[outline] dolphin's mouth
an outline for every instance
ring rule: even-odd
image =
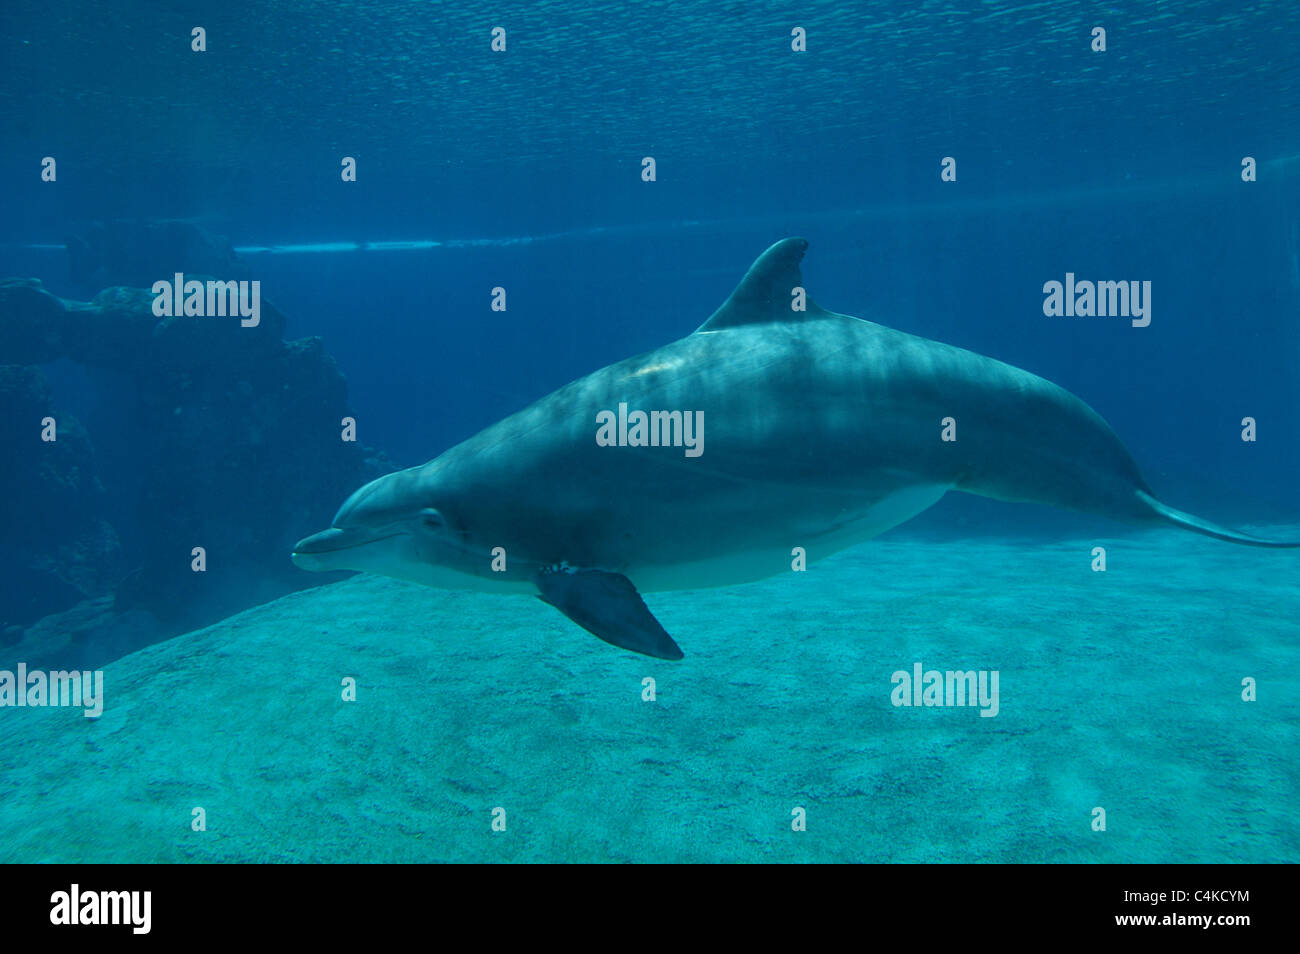
[[[307,556],[335,552],[354,548],[400,535],[402,531],[396,531],[380,535],[364,530],[333,528],[333,527],[300,540],[293,548],[291,556]]]

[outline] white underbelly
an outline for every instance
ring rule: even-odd
[[[796,559],[795,548],[802,548],[804,562],[811,563],[853,545],[871,539],[933,506],[952,486],[945,485],[915,485],[893,492],[856,514],[848,514],[825,528],[809,527],[792,530],[773,530],[787,539],[773,540],[770,545],[705,557],[698,561],[661,565],[630,566],[625,573],[642,592],[707,588],[755,581],[793,570]]]
[[[952,485],[927,484],[909,486],[892,492],[857,511],[842,511],[832,519],[816,522],[793,513],[786,517],[773,513],[751,515],[742,537],[748,544],[727,548],[727,531],[747,518],[732,517],[712,525],[702,518],[698,525],[701,559],[668,563],[631,559],[626,566],[597,566],[592,568],[623,572],[641,592],[699,589],[747,583],[792,571],[801,547],[803,563],[812,563],[848,547],[870,539],[902,523],[936,503]],[[536,593],[531,574],[483,575],[418,562],[368,570],[429,586],[450,589],[470,589],[491,592]],[[772,533],[759,535],[763,542],[755,546],[754,521],[768,521]]]

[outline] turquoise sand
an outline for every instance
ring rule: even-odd
[[[984,539],[942,543],[895,534],[766,582],[717,590],[649,595],[648,603],[688,654],[679,664],[633,656],[595,640],[535,598],[439,591],[366,575],[291,595],[105,665],[105,714],[95,722],[73,709],[0,709],[0,858],[9,862],[477,861],[710,862],[1294,862],[1300,859],[1297,717],[1300,713],[1300,554],[1238,547],[1170,530],[1046,544]],[[918,662],[927,668],[999,670],[1000,714],[982,719],[977,708],[894,708],[890,674]],[[1097,544],[1107,548],[1107,572],[1089,569]],[[341,680],[356,678],[357,701],[342,701]],[[1257,680],[1258,702],[1241,700],[1246,677]],[[792,809],[806,810],[806,831],[791,831]],[[207,831],[191,830],[193,808],[206,811]],[[642,701],[645,677],[656,680],[656,701]],[[1092,830],[1096,807],[1106,810],[1106,831]],[[505,831],[492,830],[495,808],[504,808]]]

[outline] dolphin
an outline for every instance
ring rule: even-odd
[[[618,647],[669,660],[683,653],[646,606],[640,592],[708,587],[758,580],[788,570],[797,547],[810,562],[876,536],[925,510],[951,489],[1007,501],[1033,502],[1148,524],[1170,524],[1231,542],[1268,547],[1299,547],[1298,543],[1259,539],[1174,509],[1156,499],[1126,448],[1102,417],[1072,394],[1047,380],[989,357],[820,308],[805,293],[800,268],[807,240],[788,237],[764,251],[726,301],[692,334],[646,354],[620,361],[576,380],[417,467],[388,474],[361,487],[342,504],[328,529],[297,542],[291,558],[302,569],[368,571],[438,587],[532,592],[593,634]]]

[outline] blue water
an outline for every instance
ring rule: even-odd
[[[722,302],[759,252],[787,235],[809,238],[804,284],[822,306],[983,353],[1039,374],[1080,396],[1113,426],[1162,500],[1220,522],[1283,538],[1300,520],[1300,6],[1199,3],[536,3],[452,3],[190,4],[6,4],[0,14],[0,277],[37,278],[51,294],[82,302],[98,292],[72,280],[64,243],[104,220],[183,220],[227,239],[285,319],[285,340],[316,336],[342,372],[361,441],[396,467],[419,464],[576,377],[690,333]],[[690,772],[694,810],[731,812],[713,854],[666,817],[652,840],[659,858],[867,860],[958,860],[959,832],[996,824],[984,860],[1297,860],[1294,769],[1252,775],[1249,803],[1220,779],[1232,760],[1294,762],[1298,688],[1277,662],[1294,658],[1295,556],[1133,530],[1104,519],[953,494],[887,537],[898,574],[955,561],[972,573],[944,578],[975,611],[955,626],[952,605],[910,590],[893,610],[865,543],[798,594],[788,582],[665,597],[679,620],[709,619],[687,650],[688,686],[703,691],[701,652],[720,684],[802,701],[787,727],[835,760],[853,759],[841,703],[871,714],[870,783],[813,784],[833,768],[803,750],[781,782],[760,782],[760,808],[738,779],[777,768],[753,749],[737,760],[692,744],[689,730],[665,724],[657,772]],[[194,467],[207,432],[179,430],[146,456],[137,449],[169,416],[130,375],[66,357],[39,364],[57,408],[85,425],[103,492],[84,519],[105,519],[120,542],[111,572],[42,590],[39,606],[9,586],[0,597],[0,669],[20,661],[168,674],[174,692],[199,676],[182,633],[320,581],[287,566],[287,542],[325,526],[342,495],[308,498],[297,521],[270,534],[252,513],[284,513],[300,472],[259,449],[247,413],[247,453]],[[502,677],[545,680],[547,694],[635,692],[643,670],[551,664],[532,644],[531,612],[544,613],[568,652],[624,658],[540,605],[493,618],[492,600],[463,605],[429,590],[438,630],[472,627],[482,660],[456,658],[455,723],[436,724],[423,742],[439,766],[462,754],[453,789],[485,833],[495,785],[530,803],[551,828],[503,854],[431,802],[444,858],[649,860],[645,832],[616,824],[639,763],[617,754],[605,775],[597,752],[646,745],[646,735],[605,711],[561,717],[555,732],[508,733],[531,710]],[[1067,600],[1031,633],[1008,614],[1019,599],[1051,599],[977,566],[1077,541],[1050,573],[1063,573],[1101,540],[1133,541],[1152,562],[1126,581],[1126,611],[1149,613],[1135,633],[1187,632],[1187,648],[1161,645],[1149,681],[1131,669],[1142,645],[1104,626],[1105,600],[1072,617]],[[186,561],[191,541],[153,533],[148,514],[171,507],[232,531],[228,564],[284,559],[282,573],[212,575],[167,614],[123,600],[120,581],[173,545]],[[0,828],[44,830],[97,861],[139,857],[127,842],[175,808],[187,836],[189,803],[219,798],[221,779],[202,778],[203,796],[179,789],[98,823],[124,839],[76,837],[77,814],[40,808],[41,783],[10,765]],[[1004,716],[927,725],[889,705],[890,673],[933,657],[935,666],[1004,669]],[[1163,789],[1114,797],[1142,801],[1143,831],[1178,830],[1155,850],[1128,829],[1107,848],[1083,847],[1107,760],[1146,757],[1123,740],[1165,734]],[[1152,323],[1044,316],[1042,286],[1065,276],[1152,282]],[[806,853],[785,855],[764,832],[789,831],[787,795],[830,805],[865,790],[874,807]],[[565,744],[592,754],[584,812],[600,843],[560,835],[562,787],[528,787]],[[280,834],[244,834],[235,848],[176,848],[170,831],[156,858],[331,858],[330,837],[301,832],[302,851],[280,851]],[[775,618],[862,661],[801,669],[767,651]],[[329,813],[355,845],[358,818],[402,815],[393,800],[423,784],[403,771],[404,786],[336,796]],[[1,750],[60,743],[92,729],[0,707]],[[123,722],[100,743],[111,767],[116,746],[176,746],[176,764],[214,756],[185,748],[192,730]],[[689,715],[752,725],[768,745],[787,724],[724,691]],[[29,572],[34,541],[19,512],[45,506],[36,498],[11,504],[0,563]],[[490,772],[462,749],[469,701],[495,707]],[[1009,801],[933,797],[934,824],[921,824],[906,806],[950,775]],[[307,652],[317,635],[284,622],[321,614],[297,603],[248,625],[282,633],[286,654]],[[1079,700],[1092,774],[1070,774],[1061,698]],[[208,425],[237,405],[242,369],[233,361],[209,375]],[[907,733],[929,760],[890,787],[890,768],[905,750],[890,733]],[[861,605],[830,624],[826,601],[851,580],[861,570]],[[371,753],[393,748],[386,724],[349,714]],[[364,857],[422,858],[385,828]],[[1172,715],[1191,692],[1214,692],[1215,717]],[[1206,732],[1246,719],[1238,745],[1200,746]],[[1257,703],[1239,701],[1242,677],[1273,673]],[[202,668],[204,685],[245,686],[219,666]],[[120,698],[142,712],[148,681],[133,681]],[[963,758],[996,742],[997,758],[974,770]],[[238,809],[275,797],[274,773]],[[390,614],[413,614],[419,595],[393,597]],[[1026,640],[1066,658],[1022,660]],[[6,430],[6,458],[36,453]],[[1196,660],[1212,649],[1223,670],[1196,674]],[[133,489],[157,472],[176,473],[141,497]],[[340,182],[341,157],[356,157],[357,182]],[[508,311],[489,309],[492,287],[508,289]],[[43,156],[57,158],[57,182],[40,180]],[[61,641],[75,613],[90,636]],[[506,27],[507,51],[490,50],[492,27]],[[193,26],[206,28],[207,51],[190,51]],[[807,29],[807,52],[791,51],[793,27]],[[1106,52],[1089,49],[1094,26],[1106,28]],[[941,181],[942,158],[956,158],[957,181]],[[1257,441],[1241,440],[1242,418],[1257,419]],[[1197,629],[1217,606],[1216,640]],[[641,180],[644,156],[657,160],[656,181]],[[1257,181],[1241,180],[1245,156],[1257,161]],[[1137,572],[1121,558],[1107,576]]]

